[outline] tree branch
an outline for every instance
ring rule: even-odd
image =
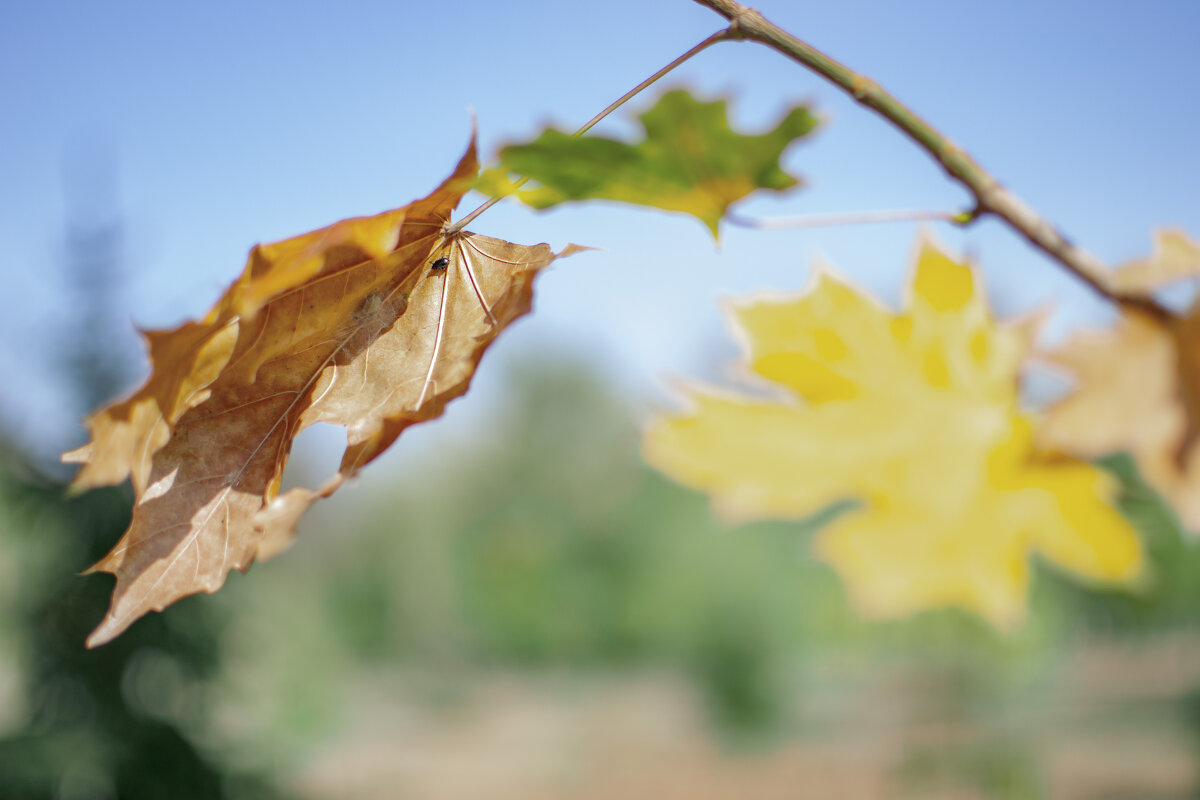
[[[1049,222],[1001,184],[964,151],[872,80],[856,72],[769,22],[758,11],[743,6],[733,0],[694,0],[730,20],[732,37],[753,40],[772,48],[832,82],[848,94],[857,102],[881,115],[933,157],[953,179],[965,186],[976,199],[975,217],[989,213],[1003,220],[1032,244],[1075,275],[1099,294],[1125,306],[1135,307],[1162,320],[1171,314],[1153,299],[1117,287],[1111,270],[1093,255],[1075,245]]]

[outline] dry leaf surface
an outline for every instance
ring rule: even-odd
[[[1200,243],[1179,229],[1162,229],[1154,232],[1153,251],[1148,258],[1134,260],[1123,264],[1115,270],[1114,287],[1122,291],[1149,294],[1156,289],[1175,282],[1192,279],[1200,276]]]
[[[385,450],[407,426],[439,415],[448,401],[464,393],[485,349],[505,326],[530,309],[533,277],[558,257],[547,245],[524,246],[465,232],[445,234],[451,212],[476,176],[477,166],[473,144],[452,175],[429,196],[380,215],[345,220],[302,236],[254,248],[245,271],[203,320],[173,330],[147,333],[154,373],[132,397],[93,414],[88,421],[93,441],[64,457],[84,464],[74,484],[80,489],[132,478],[137,496],[131,526],[112,552],[92,568],[118,577],[110,610],[88,641],[90,647],[109,641],[139,617],[192,593],[217,591],[232,568],[241,570],[284,549],[293,537],[296,521],[316,498],[328,495]],[[318,489],[278,490],[294,436],[316,421],[346,426],[348,443],[338,473]]]
[[[1029,557],[1033,552],[1091,579],[1126,580],[1141,570],[1140,546],[1134,531],[1109,503],[1117,488],[1111,476],[1074,459],[1048,457],[1033,447],[1030,423],[1017,409],[1017,373],[1031,341],[1031,326],[999,326],[993,322],[970,269],[928,245],[921,248],[905,311],[894,315],[831,274],[819,274],[814,286],[798,298],[755,298],[732,308],[733,325],[746,346],[749,369],[787,392],[785,400],[756,399],[701,390],[690,392],[691,411],[659,420],[648,431],[643,444],[648,461],[680,482],[711,493],[719,509],[736,518],[807,517],[840,500],[858,504],[819,533],[818,552],[838,571],[859,608],[872,617],[892,617],[947,604],[974,610],[1002,628],[1016,624],[1025,616]]]
[[[1037,428],[1040,443],[1087,459],[1125,451],[1133,456],[1144,478],[1170,502],[1187,528],[1200,529],[1200,302],[1182,316],[1153,317],[1135,309],[1126,309],[1112,330],[1078,332],[1047,358],[1075,379],[1075,390],[1049,409]],[[1157,231],[1152,256],[1128,263],[1115,270],[1116,283],[1124,289],[1148,295],[1167,284],[1200,276],[1200,245],[1178,230]]]

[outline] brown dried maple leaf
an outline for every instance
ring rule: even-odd
[[[154,372],[140,391],[88,417],[93,441],[63,458],[85,463],[73,485],[80,489],[132,479],[137,497],[131,525],[116,547],[89,571],[108,571],[118,578],[109,612],[87,641],[93,647],[111,640],[139,617],[192,593],[217,591],[232,568],[241,570],[284,549],[293,537],[297,520],[316,498],[329,495],[388,447],[407,426],[440,415],[448,401],[464,393],[485,349],[504,327],[530,309],[533,277],[556,258],[577,250],[573,245],[557,255],[546,245],[524,246],[465,232],[447,232],[450,215],[478,171],[473,142],[452,175],[428,197],[377,216],[347,219],[323,229],[252,250],[247,267],[203,320],[169,331],[146,332]],[[347,446],[338,472],[317,490],[298,488],[279,495],[280,483],[295,435],[317,421],[347,427]]]
[[[1200,300],[1185,314],[1155,316],[1138,309],[1126,308],[1113,330],[1080,332],[1049,354],[1049,360],[1069,372],[1078,381],[1075,390],[1048,410],[1038,429],[1040,444],[1086,458],[1094,458],[1117,452],[1127,452],[1134,458],[1144,478],[1169,501],[1187,527],[1200,532]],[[1165,230],[1155,233],[1154,253],[1148,258],[1127,263],[1116,270],[1114,284],[1125,291],[1148,297],[1165,284],[1200,276],[1200,245],[1179,231]]]

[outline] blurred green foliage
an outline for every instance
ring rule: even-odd
[[[171,615],[152,615],[143,626],[109,646],[93,651],[84,650],[83,640],[106,608],[112,580],[79,577],[78,572],[107,552],[128,523],[131,499],[124,489],[106,489],[68,498],[62,483],[18,476],[11,453],[0,473],[0,505],[4,510],[1,546],[21,564],[11,605],[6,609],[23,673],[24,724],[9,736],[0,738],[0,796],[14,800],[69,797],[138,799],[268,797],[280,796],[253,775],[230,775],[213,756],[202,751],[193,740],[203,730],[207,715],[204,688],[220,668],[222,619],[219,608],[188,601]]]
[[[803,625],[818,622],[836,591],[829,576],[800,560],[806,534],[816,525],[754,525],[734,533],[712,518],[704,498],[674,486],[639,464],[632,415],[597,378],[559,358],[517,368],[510,381],[508,407],[493,429],[502,432],[473,453],[454,452],[441,470],[402,482],[387,504],[368,516],[370,558],[347,552],[331,579],[334,586],[357,586],[349,598],[331,602],[332,625],[360,657],[452,647],[454,657],[474,664],[529,668],[619,669],[653,665],[681,667],[696,677],[719,720],[731,730],[752,729],[771,721],[780,705],[778,671],[785,669],[804,636]],[[445,585],[400,593],[405,600],[378,603],[390,586],[427,584],[436,574]],[[444,597],[441,621],[426,620],[428,596]],[[440,574],[425,569],[430,560],[443,566]]]
[[[15,706],[4,709],[7,728],[0,725],[0,796],[6,800],[55,800],[62,798],[101,800],[272,798],[284,796],[252,771],[223,764],[223,749],[200,746],[209,721],[207,686],[220,671],[227,618],[220,606],[189,599],[168,615],[153,615],[111,645],[92,651],[84,649],[84,639],[106,611],[113,583],[110,577],[78,575],[114,545],[129,523],[132,495],[126,486],[72,496],[64,482],[37,469],[34,458],[0,435],[0,552],[5,563],[5,591],[0,600],[0,676],[15,681]],[[83,410],[110,397],[122,381],[123,362],[112,322],[119,261],[119,225],[73,227],[67,235],[67,276],[76,301],[61,354],[64,381]]]

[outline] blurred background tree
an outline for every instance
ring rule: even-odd
[[[12,656],[9,667],[18,677],[8,721],[14,730],[0,738],[0,796],[13,800],[49,800],[56,798],[186,799],[283,796],[255,774],[223,764],[220,750],[200,745],[210,718],[207,685],[220,670],[226,616],[220,606],[191,600],[169,615],[155,615],[112,646],[90,651],[82,647],[85,636],[107,609],[112,583],[108,576],[80,578],[79,573],[107,553],[128,525],[133,496],[126,485],[70,496],[60,470],[45,464],[57,442],[21,445],[0,431],[0,545],[7,553],[3,635]],[[120,298],[123,284],[122,225],[115,204],[103,207],[112,197],[112,163],[88,163],[83,171],[103,185],[74,186],[65,233],[63,328],[28,333],[29,339],[58,342],[64,389],[80,416],[126,389],[131,376]]]

